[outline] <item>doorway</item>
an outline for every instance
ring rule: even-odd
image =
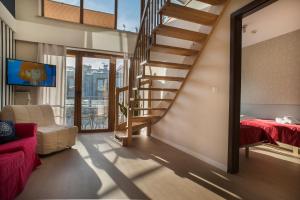
[[[113,131],[115,118],[114,113],[115,90],[116,76],[116,64],[117,60],[124,59],[120,56],[108,54],[68,50],[67,54],[66,65],[66,90],[65,94],[66,122],[67,125],[77,125],[80,133],[102,132]]]
[[[241,85],[242,45],[242,19],[256,12],[277,1],[278,0],[255,0],[231,14],[230,47],[230,85],[229,118],[229,127],[228,150],[228,162],[227,171],[233,174],[238,173],[239,169],[239,159],[240,137],[240,121],[241,99]]]

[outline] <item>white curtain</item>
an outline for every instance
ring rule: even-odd
[[[56,87],[42,87],[38,89],[38,104],[48,104],[52,105],[55,115],[57,124],[64,124],[64,117],[65,95],[65,81],[66,69],[65,65],[66,57],[66,48],[63,46],[49,44],[45,44],[39,43],[38,46],[38,61],[42,63],[56,65]]]

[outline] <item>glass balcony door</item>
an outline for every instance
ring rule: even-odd
[[[74,125],[75,107],[75,82],[76,62],[76,56],[72,55],[68,55],[66,58],[66,74],[65,79],[66,77],[65,84],[65,107],[64,105],[65,112],[65,116],[64,123],[68,126],[72,126]]]
[[[110,59],[106,58],[82,57],[82,73],[81,96],[81,130],[87,131],[90,130],[109,130],[109,124],[108,122],[109,118],[109,103],[110,99],[109,97],[110,93],[109,89],[110,79],[109,81],[110,71]]]
[[[114,110],[113,112],[115,95],[114,90],[115,90],[116,62],[116,56],[86,52],[74,51],[68,50],[67,62],[66,85],[66,124],[78,126],[80,132],[94,132],[113,131],[114,125]]]

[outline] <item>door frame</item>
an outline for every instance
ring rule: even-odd
[[[76,60],[75,75],[75,92],[74,115],[74,125],[78,126],[79,133],[92,133],[107,132],[114,131],[115,115],[115,108],[114,104],[115,100],[115,90],[116,68],[116,59],[118,58],[125,59],[120,55],[116,55],[108,53],[103,53],[83,51],[71,50],[67,50],[67,55],[75,56]],[[81,125],[81,109],[82,87],[82,57],[102,58],[106,59],[110,59],[109,82],[109,103],[108,108],[109,106],[108,113],[108,128],[106,129],[84,130],[82,130]]]
[[[231,14],[230,29],[230,77],[229,110],[229,127],[228,150],[228,155],[227,172],[233,174],[238,173],[239,169],[239,155],[240,115],[241,89],[241,70],[242,36],[242,19],[256,12],[273,3],[278,0],[254,0],[245,6],[239,9]]]

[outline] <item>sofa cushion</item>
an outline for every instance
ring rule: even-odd
[[[13,140],[17,139],[17,136],[16,136],[14,123],[11,121],[0,121],[0,144],[1,144],[12,141]]]
[[[38,125],[37,134],[37,138],[38,144],[37,149],[39,154],[48,154],[57,151],[59,151],[72,146],[75,144],[76,136],[78,131],[78,127],[69,127],[57,125],[55,122],[55,119],[52,107],[49,105],[28,105],[24,106],[16,105],[11,105],[9,106],[5,106],[2,110],[1,115],[1,119],[11,120],[17,123],[35,123]]]
[[[16,105],[8,105],[10,106],[6,106],[2,109],[1,118],[1,119],[10,120],[11,120],[17,123],[35,123],[39,126],[48,126],[53,125],[55,124],[55,120],[53,111],[50,105],[28,105],[24,106]]]
[[[37,136],[38,140],[38,153],[41,154],[48,154],[57,151],[65,149],[65,148],[73,146],[75,144],[75,140],[78,129],[76,126],[72,127],[62,126],[57,125],[54,125],[50,126],[38,127],[38,132]]]

